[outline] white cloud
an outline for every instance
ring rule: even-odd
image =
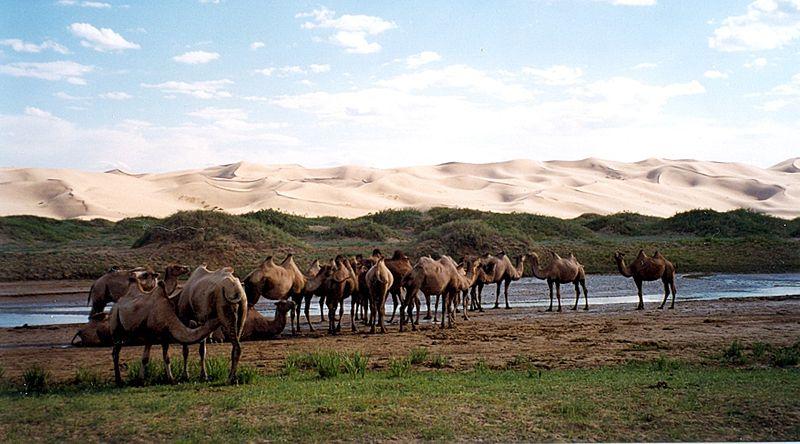
[[[747,62],[743,65],[745,68],[752,69],[761,69],[765,67],[768,63],[766,58],[760,57],[759,57]]]
[[[76,0],[60,0],[56,3],[63,6],[79,6],[87,8],[102,9],[108,9],[112,7],[112,5],[108,3],[104,2],[92,1],[85,1],[79,2]]]
[[[265,43],[261,41],[253,41],[249,46],[250,49],[253,50],[257,50],[261,48],[265,47]]]
[[[221,0],[199,0],[199,3],[204,4],[220,4],[221,2]]]
[[[7,46],[16,52],[34,53],[38,53],[49,49],[62,54],[69,54],[69,50],[65,47],[51,40],[47,40],[40,44],[31,43],[18,39],[5,39],[0,41],[0,46]]]
[[[549,85],[570,85],[578,83],[583,75],[583,70],[580,68],[573,68],[562,65],[555,65],[546,69],[541,69],[530,67],[524,67],[521,73],[535,77],[537,83]]]
[[[222,80],[200,81],[193,82],[173,81],[169,81],[156,84],[150,84],[142,83],[141,86],[145,88],[150,88],[157,89],[165,93],[174,94],[183,94],[202,99],[223,98],[231,97],[231,93],[226,90],[227,86],[235,83],[228,79],[220,79]]]
[[[329,64],[310,64],[308,67],[311,73],[322,73],[329,72],[331,68]]]
[[[756,107],[758,109],[767,112],[773,112],[778,111],[792,104],[792,100],[780,99],[774,99],[776,100],[771,100],[764,103]]]
[[[703,76],[710,79],[724,79],[728,78],[728,74],[717,70],[708,70],[704,72]]]
[[[382,47],[376,42],[367,41],[367,36],[376,36],[386,31],[398,27],[395,23],[376,16],[358,15],[343,15],[336,17],[335,11],[322,7],[307,13],[298,13],[295,18],[311,17],[311,21],[306,21],[300,27],[304,29],[331,29],[336,31],[327,38],[329,42],[342,47],[349,53],[364,54],[374,53],[380,51]]]
[[[75,96],[71,95],[62,91],[60,91],[52,95],[58,98],[64,100],[76,101],[89,99],[87,98],[89,97]]]
[[[204,64],[220,58],[220,54],[216,52],[196,51],[192,51],[173,57],[173,60],[180,63],[189,64]]]
[[[657,0],[601,0],[613,5],[622,6],[652,6],[657,4]]]
[[[114,92],[109,92],[101,94],[100,95],[101,99],[102,98],[113,100],[127,100],[132,98],[133,96],[125,92],[117,91],[112,91]]]
[[[51,113],[47,111],[42,110],[38,108],[29,106],[25,108],[25,114],[31,116],[46,118],[50,118],[53,117]]]
[[[267,76],[271,76],[275,70],[275,68],[269,67],[268,68],[264,68],[256,70],[253,72]]]
[[[495,99],[514,102],[532,100],[536,93],[521,86],[511,84],[495,78],[482,71],[463,65],[451,65],[440,69],[429,69],[401,75],[377,82],[377,85],[408,92],[434,88],[463,89],[475,93],[484,95]]]
[[[285,66],[280,68],[279,70],[282,74],[286,75],[293,74],[301,74],[305,73],[305,71],[302,67],[295,65],[293,66]]]
[[[757,0],[748,5],[746,13],[742,15],[725,18],[708,41],[710,48],[728,52],[769,50],[783,47],[800,38],[800,1],[794,0]]]
[[[654,69],[659,66],[658,65],[657,63],[647,62],[643,62],[645,63],[640,63],[632,67],[634,68],[631,69],[637,70]]]
[[[69,26],[69,30],[77,37],[81,38],[81,45],[101,52],[112,51],[122,51],[128,49],[139,49],[140,45],[128,41],[118,34],[109,28],[97,28],[87,23],[74,23]]]
[[[93,71],[93,67],[70,61],[54,61],[52,62],[17,62],[4,65],[0,65],[0,73],[17,77],[27,77],[53,81],[65,80],[70,83],[80,85],[87,84],[83,76]]]
[[[411,69],[415,69],[423,65],[437,61],[441,60],[441,56],[437,53],[432,51],[425,51],[409,56],[405,60],[406,66]]]
[[[222,120],[247,120],[248,114],[244,110],[236,108],[226,108],[207,107],[188,113],[189,116],[201,118],[201,119],[217,121]]]

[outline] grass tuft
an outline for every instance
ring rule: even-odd
[[[73,381],[76,386],[81,389],[95,389],[107,385],[107,381],[97,372],[91,369],[82,367],[77,370]]]
[[[37,364],[35,364],[24,371],[23,376],[24,389],[26,393],[32,393],[36,394],[45,393],[49,390],[50,383],[52,376],[49,371],[45,370]]]
[[[402,378],[408,376],[411,370],[411,365],[410,361],[407,357],[401,358],[397,358],[393,357],[389,359],[388,367],[389,369],[389,378]]]
[[[344,357],[343,362],[345,372],[354,377],[358,376],[365,377],[369,358],[367,355],[360,352],[356,352]]]
[[[424,363],[427,359],[429,354],[427,349],[422,347],[416,347],[411,349],[408,357],[409,361],[412,365],[416,365]]]
[[[432,357],[430,362],[430,366],[434,368],[438,368],[439,369],[447,367],[449,364],[449,357],[441,354],[437,354]]]
[[[746,363],[746,358],[744,354],[744,347],[740,341],[734,340],[728,347],[723,350],[722,357],[723,361],[733,364],[737,364],[737,365]]]

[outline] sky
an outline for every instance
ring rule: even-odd
[[[0,167],[76,168],[98,172],[115,168],[136,172],[172,171],[245,161],[266,164],[298,164],[315,167],[349,164],[388,167],[460,162],[493,162],[513,159],[570,160],[591,157],[632,162],[652,157],[742,162],[765,167],[800,154],[800,0],[715,1],[643,0],[405,1],[401,2],[196,0],[148,1],[31,0],[0,2]]]

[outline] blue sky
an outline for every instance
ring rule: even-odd
[[[459,161],[486,162],[522,158],[544,160],[595,157],[632,162],[651,157],[734,161],[768,166],[800,153],[800,0],[717,1],[593,0],[473,2],[275,2],[228,0],[147,2],[54,0],[0,3],[0,167],[69,167],[93,170],[163,171],[244,161],[322,166],[349,164],[388,167]]]

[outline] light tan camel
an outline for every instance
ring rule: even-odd
[[[249,306],[254,306],[261,297],[271,300],[280,300],[293,299],[302,294],[306,284],[306,278],[294,262],[291,252],[280,265],[274,264],[272,256],[267,257],[258,267],[245,277],[242,281],[247,297]],[[295,333],[294,310],[290,313],[292,318],[291,325],[293,334]],[[310,320],[307,321],[311,325]]]
[[[478,264],[476,263],[469,277],[457,269],[457,265],[449,256],[443,256],[437,260],[427,257],[420,258],[409,273],[403,278],[403,286],[407,291],[401,307],[400,318],[400,332],[404,329],[406,311],[410,322],[412,319],[412,313],[418,290],[429,297],[433,295],[440,295],[443,299],[443,311],[441,327],[445,328],[445,319],[446,317],[451,328],[453,324],[452,307],[458,292],[470,287],[474,282],[476,275],[474,271]],[[416,330],[416,325],[411,321],[412,330]]]
[[[285,328],[287,321],[287,315],[294,307],[294,301],[279,300],[275,302],[276,308],[274,318],[270,320],[259,312],[252,306],[248,307],[247,321],[246,322],[240,338],[241,341],[247,341],[269,339],[275,338],[281,334]],[[212,334],[218,342],[229,341],[220,328]]]
[[[523,275],[525,256],[518,258],[516,266],[512,265],[511,261],[505,253],[501,252],[496,257],[488,254],[482,258],[483,265],[486,276],[486,284],[496,283],[496,299],[494,309],[499,308],[499,297],[502,283],[504,286],[505,308],[510,309],[508,301],[508,289],[511,282],[519,280]]]
[[[119,353],[123,345],[144,344],[140,377],[145,378],[151,345],[162,344],[165,373],[171,383],[174,379],[170,370],[169,343],[174,342],[188,344],[200,341],[211,333],[220,324],[217,318],[208,318],[201,327],[192,329],[183,324],[178,318],[173,309],[173,305],[168,300],[164,282],[160,280],[155,289],[145,292],[137,278],[137,272],[129,274],[129,289],[121,299],[114,305],[109,316],[109,327],[113,342],[112,356],[114,364],[115,380],[118,385],[122,383],[119,364]]]
[[[637,257],[630,265],[626,265],[624,259],[624,254],[617,251],[614,255],[614,259],[621,274],[626,277],[633,277],[635,283],[637,287],[639,302],[637,310],[644,310],[642,286],[643,281],[653,281],[661,279],[664,286],[664,299],[658,309],[663,309],[671,290],[672,297],[669,309],[674,309],[676,290],[674,281],[675,275],[675,266],[657,251],[650,258],[641,249]]]
[[[87,301],[87,305],[91,305],[89,317],[104,311],[106,305],[112,302],[117,302],[125,293],[128,290],[130,273],[138,273],[144,291],[150,291],[155,288],[157,279],[159,275],[149,268],[139,267],[127,270],[112,267],[102,276],[93,283],[90,289]]]
[[[222,330],[232,344],[231,361],[228,383],[236,383],[236,372],[241,353],[240,338],[245,324],[248,307],[247,297],[241,283],[233,274],[233,268],[227,267],[211,272],[203,265],[194,270],[185,284],[178,294],[177,312],[180,319],[186,324],[195,323],[200,324],[214,318],[218,318]],[[200,343],[200,377],[207,380],[207,374],[205,360],[206,344],[205,337]],[[188,376],[188,346],[184,345],[183,350],[184,365],[183,370],[184,376]]]
[[[585,272],[583,267],[571,252],[567,258],[561,258],[556,252],[551,252],[552,256],[551,260],[547,267],[539,268],[539,256],[535,253],[530,253],[531,263],[533,275],[537,278],[542,280],[546,280],[549,288],[550,305],[547,311],[553,311],[553,286],[555,285],[558,304],[557,311],[562,312],[561,303],[560,284],[573,284],[575,289],[576,297],[575,303],[571,310],[576,310],[579,302],[580,294],[580,287],[582,287],[585,301],[584,310],[588,310],[588,296],[585,281]]]
[[[370,332],[375,334],[375,324],[379,323],[381,334],[386,332],[384,323],[385,311],[385,305],[388,293],[393,284],[394,280],[393,276],[390,270],[386,267],[384,258],[380,257],[375,265],[368,270],[365,275],[366,286],[368,287],[370,311]]]

